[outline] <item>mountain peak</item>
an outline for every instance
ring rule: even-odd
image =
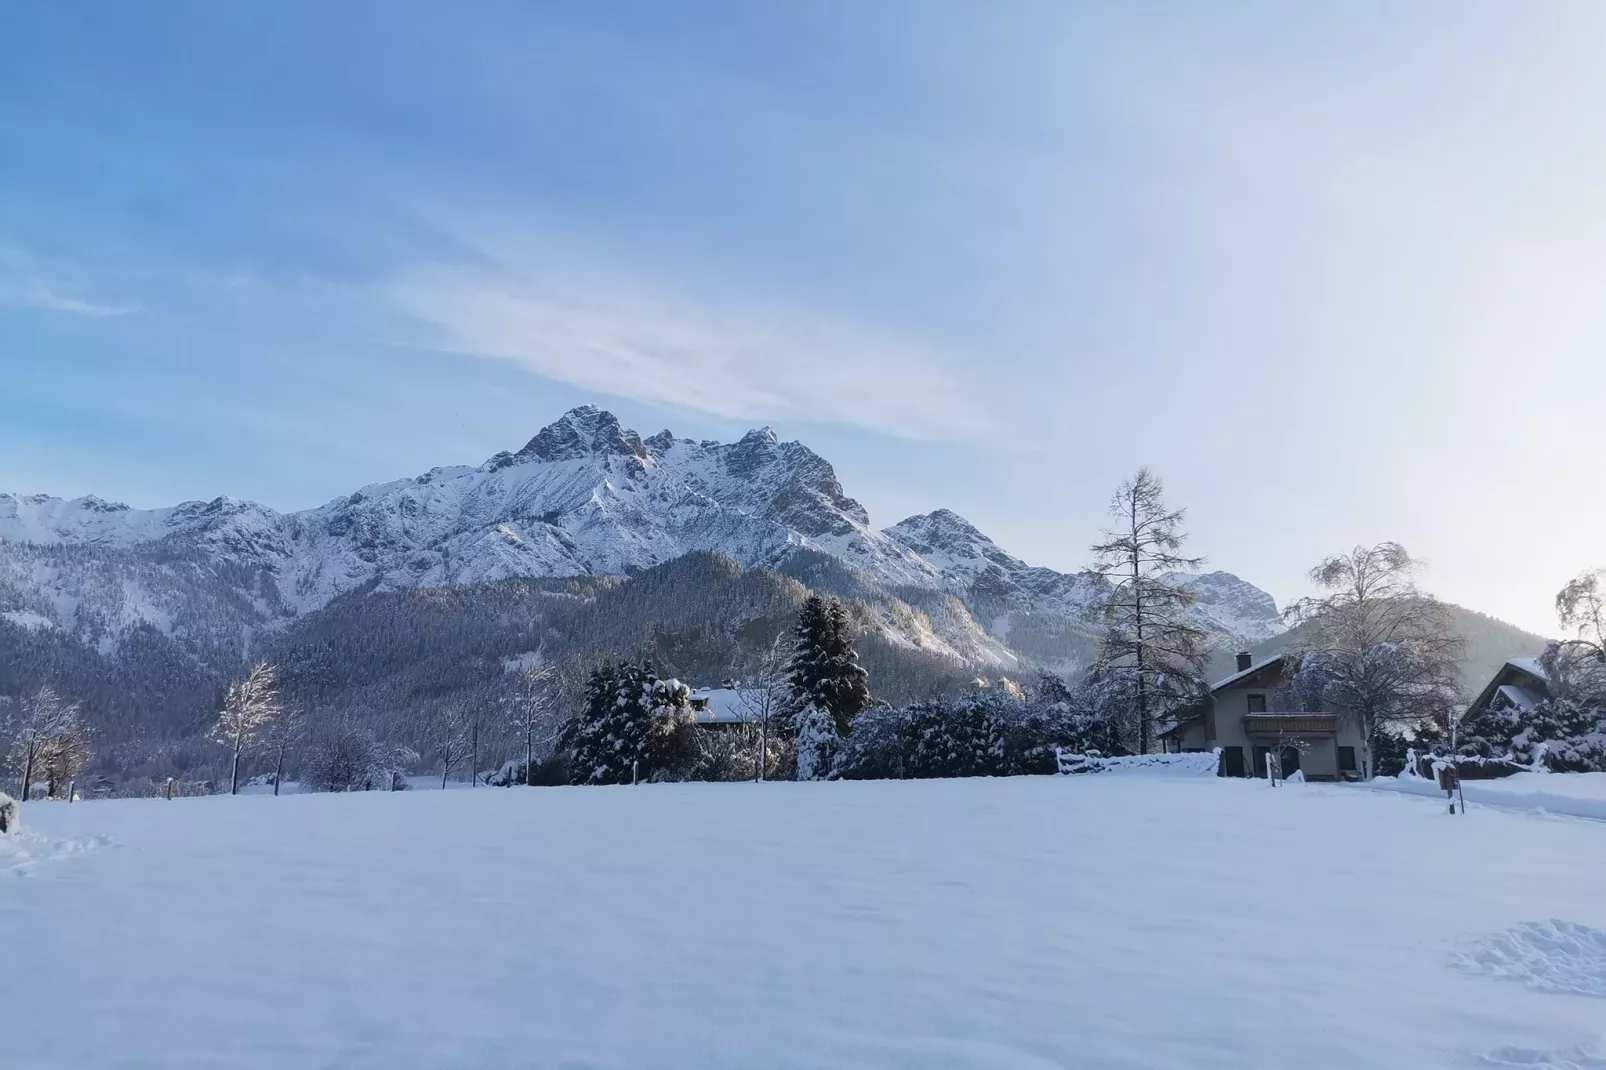
[[[966,519],[949,509],[939,508],[929,513],[910,516],[887,530],[905,542],[916,542],[931,546],[943,546],[951,549],[963,546],[977,552],[996,547],[993,541]]]
[[[560,461],[600,455],[645,457],[645,447],[636,432],[624,428],[613,414],[591,405],[584,405],[572,409],[540,432],[518,452],[520,458],[532,457],[545,461]]]

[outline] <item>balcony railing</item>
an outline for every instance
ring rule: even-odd
[[[1332,714],[1300,713],[1266,713],[1245,715],[1243,719],[1244,731],[1250,735],[1294,736],[1303,735],[1335,735],[1337,730],[1337,716]]]

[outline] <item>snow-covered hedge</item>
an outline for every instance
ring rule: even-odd
[[[867,710],[854,720],[851,733],[839,741],[833,774],[843,779],[909,779],[1046,774],[1055,772],[1055,745],[1068,737],[1062,718],[1054,709],[1031,705],[1001,692],[985,692],[953,700],[920,702],[898,709],[884,707]],[[799,743],[799,770],[802,777],[804,747]]]
[[[1220,759],[1219,749],[1207,752],[1172,754],[1155,754],[1114,757],[1075,754],[1063,751],[1058,754],[1061,774],[1107,773],[1191,777],[1217,776]]]
[[[8,834],[16,830],[18,826],[18,807],[14,800],[4,793],[0,793],[0,834]]]

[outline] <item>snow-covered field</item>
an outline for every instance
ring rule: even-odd
[[[26,805],[24,836],[0,842],[0,1066],[134,1068],[776,1067],[1025,1068],[1074,1067],[1606,1067],[1606,823],[1490,809],[1450,818],[1434,800],[1334,786],[1098,775],[970,781],[524,789]]]
[[[1522,810],[1606,821],[1606,773],[1560,774],[1538,773],[1521,773],[1508,777],[1490,780],[1465,780],[1459,793],[1469,808],[1488,807],[1511,810]],[[1418,778],[1388,778],[1375,779],[1364,787],[1371,790],[1390,791],[1445,799],[1444,793],[1432,782]]]

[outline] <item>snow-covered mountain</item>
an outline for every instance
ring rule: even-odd
[[[1076,630],[1103,585],[1097,577],[1025,565],[954,513],[942,509],[877,531],[863,506],[846,495],[831,465],[799,442],[783,442],[767,427],[732,443],[678,439],[666,431],[644,439],[603,410],[575,408],[515,452],[500,453],[479,466],[438,468],[418,477],[369,486],[317,508],[288,514],[227,497],[146,511],[100,500],[0,494],[0,611],[33,627],[95,632],[99,644],[114,643],[120,630],[144,624],[192,644],[224,642],[237,631],[279,627],[359,588],[463,587],[509,578],[632,574],[700,549],[716,550],[747,567],[781,569],[801,553],[822,554],[848,567],[864,584],[890,593],[927,591],[958,598],[1000,645],[1053,620],[1055,635]],[[1230,574],[1217,572],[1188,580],[1199,591],[1199,620],[1226,641],[1253,643],[1281,630],[1271,596]],[[1030,649],[1027,660],[1056,660]]]

